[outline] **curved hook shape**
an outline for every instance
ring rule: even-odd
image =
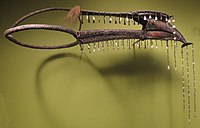
[[[49,11],[70,11],[70,9],[68,8],[56,7],[52,7],[50,8],[46,8],[37,10],[27,14],[22,17],[15,22],[12,26],[13,27],[17,26],[18,25],[23,21],[28,18],[37,14]]]

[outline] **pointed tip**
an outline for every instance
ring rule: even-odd
[[[184,48],[184,47],[192,44],[194,43],[185,43],[180,47]]]

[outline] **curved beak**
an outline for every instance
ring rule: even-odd
[[[179,41],[183,43],[182,46],[183,47],[187,46],[188,45],[192,44],[193,43],[188,43],[183,36],[175,27],[175,25],[171,25],[171,24],[167,22],[159,21],[153,19],[149,19],[146,25],[146,26],[142,27],[144,28],[142,29],[146,31],[146,35],[148,39],[153,39],[166,40],[170,40]]]

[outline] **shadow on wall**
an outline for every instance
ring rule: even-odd
[[[130,57],[125,61],[121,62],[109,67],[105,67],[101,68],[97,67],[87,56],[81,57],[78,55],[70,53],[62,53],[64,54],[59,54],[51,56],[44,60],[39,66],[37,70],[36,77],[36,91],[40,105],[45,117],[52,127],[62,127],[64,128],[66,126],[60,126],[63,124],[60,124],[56,121],[54,120],[55,118],[49,109],[44,97],[44,95],[42,89],[42,79],[41,74],[44,68],[49,64],[59,59],[69,59],[69,58],[77,60],[83,61],[91,67],[102,76],[102,77],[108,84],[113,94],[117,93],[114,86],[115,86],[110,79],[111,76],[116,75],[123,77],[139,76],[142,81],[144,75],[151,77],[154,77],[154,75],[161,75],[165,77],[166,81],[170,83],[171,79],[170,77],[170,73],[167,71],[163,71],[163,66],[155,59],[151,56],[149,55],[137,56],[136,60]],[[145,81],[145,83],[149,83],[144,85],[147,86],[154,84],[149,82],[153,82],[155,81]],[[169,101],[169,107],[171,110],[171,101]]]

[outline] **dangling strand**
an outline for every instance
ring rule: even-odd
[[[111,14],[109,18],[109,23],[112,23],[112,19]]]
[[[97,50],[100,51],[100,42],[97,42]]]
[[[120,13],[119,20],[119,24],[121,24],[122,20],[121,14]]]
[[[156,50],[158,47],[158,41],[156,40],[155,39],[156,43]]]
[[[93,52],[96,52],[96,43],[93,43],[94,47],[93,45]]]
[[[144,40],[144,49],[147,49],[147,40]]]
[[[104,52],[105,47],[104,49],[104,41],[101,42],[101,47]]]
[[[108,51],[109,47],[109,41],[107,40],[105,45],[106,45]]]
[[[95,16],[92,17],[93,23],[95,23]]]
[[[170,70],[170,66],[169,61],[170,57],[169,59],[169,50],[168,39],[166,42],[167,55],[167,65],[168,63],[167,69]]]
[[[104,25],[106,22],[106,17],[104,13]]]
[[[82,54],[84,54],[84,45],[82,44],[80,44],[80,49]]]
[[[116,45],[117,46],[117,50],[119,50],[119,40],[116,40],[115,46]]]
[[[186,104],[185,106],[185,100],[186,102],[185,97],[185,76],[184,69],[185,71],[184,66],[184,57],[183,48],[181,48],[181,60],[182,74],[182,93],[183,105],[183,109],[185,113]]]
[[[177,46],[177,42],[175,40],[174,45],[174,60],[175,68],[175,72],[177,69],[177,61],[176,54]]]
[[[132,24],[135,25],[134,17],[133,16],[133,12],[131,16],[133,17],[131,17],[132,21]]]
[[[115,41],[113,40],[111,40],[111,45],[113,48],[114,51],[115,49]]]
[[[137,42],[139,50],[141,47],[141,42],[140,44],[141,40],[138,41],[140,42]]]
[[[124,25],[126,25],[126,18],[124,16]]]
[[[90,23],[90,16],[88,15],[86,15],[86,20],[87,18],[88,23]]]
[[[153,44],[153,40],[151,39],[150,39],[150,46],[152,50],[154,46]]]
[[[115,16],[115,24],[117,24],[117,16]]]
[[[133,52],[134,58],[136,58],[136,54],[135,43],[135,39],[132,39],[133,44],[132,42]]]
[[[192,44],[192,58],[193,72],[193,81],[194,95],[194,115],[196,118],[196,111],[197,113],[196,108],[196,100],[197,102],[196,95],[196,81],[195,68],[194,54],[194,44]]]
[[[98,17],[98,22],[100,23],[101,22],[100,15],[100,11]]]
[[[188,46],[186,46],[186,62],[187,76],[187,82],[188,88],[187,86],[188,100],[188,122],[191,123],[191,102],[190,89],[190,82],[189,78],[190,80],[189,72],[190,74],[189,70],[189,66],[188,53]]]
[[[131,48],[130,44],[131,46],[131,39],[129,39],[127,40],[128,46],[129,51]]]
[[[121,42],[122,49],[124,49],[124,39],[122,39]]]
[[[87,47],[89,51],[90,54],[91,52],[91,47],[89,43],[88,42],[88,46]]]
[[[173,41],[171,39],[171,47],[173,50]]]

